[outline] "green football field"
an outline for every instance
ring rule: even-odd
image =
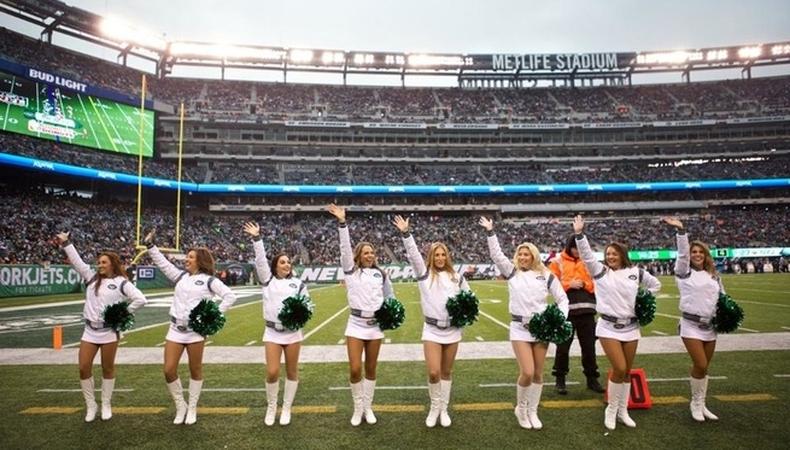
[[[4,131],[13,132],[46,139],[131,155],[138,155],[140,144],[140,112],[139,108],[74,92],[0,72],[0,123]],[[153,156],[154,112],[146,110],[143,116],[143,156]]]
[[[604,404],[600,395],[583,388],[579,358],[571,357],[570,395],[558,396],[551,387],[550,357],[543,374],[547,382],[539,411],[545,429],[538,431],[520,429],[513,415],[517,366],[513,358],[456,361],[451,406],[453,425],[448,429],[425,429],[424,422],[428,402],[423,361],[380,362],[375,406],[380,423],[353,428],[348,423],[352,407],[347,384],[347,363],[302,363],[292,425],[264,427],[264,364],[205,364],[198,423],[192,427],[171,425],[174,408],[163,383],[161,364],[118,365],[113,420],[84,424],[84,406],[77,381],[77,365],[0,365],[0,443],[6,448],[291,448],[514,448],[520,446],[554,448],[785,448],[790,436],[787,425],[790,396],[790,350],[761,350],[717,352],[711,367],[708,407],[722,418],[719,422],[694,423],[689,415],[688,358],[687,354],[637,354],[637,365],[646,369],[654,407],[648,410],[631,410],[638,427],[607,432],[602,425]],[[724,276],[727,291],[744,307],[746,318],[739,334],[790,332],[790,274]],[[7,299],[0,309],[0,347],[48,347],[52,324],[69,316],[78,322],[82,307],[76,295],[39,298],[39,305],[30,305],[30,299]],[[311,290],[317,312],[306,328],[304,345],[336,345],[342,343],[347,314],[344,288],[339,285],[312,286]],[[258,287],[236,288],[240,301],[229,313],[227,327],[211,338],[211,346],[261,346],[262,317]],[[466,342],[507,341],[507,290],[504,282],[480,281],[471,283],[481,301],[481,318],[463,333]],[[126,335],[118,352],[130,347],[156,348],[164,340],[169,291],[148,292],[151,303],[138,313],[138,328],[146,328]],[[663,276],[656,320],[642,331],[644,336],[677,335],[677,289],[672,278]],[[419,343],[421,326],[417,287],[411,283],[395,284],[396,292],[407,308],[407,321],[401,329],[386,333],[390,343]],[[65,326],[67,344],[78,342],[82,325]],[[601,355],[597,360],[603,372],[609,365]],[[190,377],[184,364],[179,371],[183,381]],[[96,365],[94,373],[98,380],[102,373]]]

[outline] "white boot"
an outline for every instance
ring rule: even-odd
[[[356,383],[350,383],[353,405],[353,413],[350,421],[352,426],[358,426],[361,424],[364,411],[364,398],[363,385],[361,381]]]
[[[282,408],[279,424],[282,425],[286,425],[290,424],[291,418],[291,409],[298,386],[298,380],[293,381],[286,378],[284,388],[284,392]]]
[[[440,423],[442,427],[449,427],[452,422],[450,417],[448,413],[448,409],[451,392],[452,380],[440,380],[441,392],[441,409],[439,419]]]
[[[266,383],[267,407],[264,420],[265,425],[270,426],[274,425],[276,417],[277,406],[278,398],[279,384],[279,380],[273,383]]]
[[[85,422],[90,422],[94,421],[97,413],[98,406],[95,400],[94,387],[94,380],[92,376],[89,379],[80,380],[80,383],[86,404],[86,409]]]
[[[428,387],[430,402],[430,406],[429,413],[425,421],[426,426],[431,428],[435,426],[439,417],[441,410],[441,395],[442,395],[440,383],[429,383]]]
[[[690,410],[693,419],[698,422],[704,422],[705,418],[703,411],[705,398],[705,378],[699,379],[692,376],[690,379],[691,393]]]
[[[523,428],[531,430],[532,426],[527,416],[528,392],[528,386],[526,387],[522,386],[517,383],[517,404],[514,412],[517,418],[519,425]]]
[[[179,378],[174,381],[167,384],[168,389],[174,401],[176,408],[176,414],[173,423],[178,425],[184,423],[185,418],[187,411],[187,403],[184,401],[182,384]]]
[[[370,380],[365,378],[362,382],[363,384],[364,403],[363,405],[364,413],[364,417],[365,421],[369,424],[375,424],[377,420],[372,409],[372,404],[375,392],[376,380]]]
[[[715,421],[719,420],[718,416],[717,416],[707,409],[705,402],[706,400],[707,390],[709,378],[706,374],[704,381],[702,392],[702,411],[704,416],[706,420],[710,420]]]
[[[106,379],[102,378],[101,413],[101,419],[105,421],[111,419],[112,415],[111,404],[111,400],[114,388],[115,382],[114,378],[110,379]]]
[[[621,383],[620,386],[621,392],[620,390],[619,404],[617,416],[617,419],[626,426],[631,428],[635,428],[636,424],[630,417],[628,411],[628,403],[630,396],[630,389],[631,385],[629,380],[629,382]]]
[[[619,404],[620,391],[621,391],[619,383],[615,383],[610,380],[608,380],[607,390],[608,402],[605,412],[605,417],[604,424],[607,429],[614,430],[616,426],[616,420]]]
[[[543,388],[543,384],[533,383],[527,387],[528,406],[527,409],[529,421],[533,429],[539,430],[542,429],[542,422],[538,419],[537,411],[542,393]]]
[[[197,419],[197,405],[201,392],[202,388],[203,380],[198,380],[190,379],[189,388],[189,399],[187,413],[184,423],[188,425],[196,423]]]

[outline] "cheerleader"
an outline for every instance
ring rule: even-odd
[[[175,286],[173,301],[169,311],[171,323],[166,338],[164,356],[164,374],[169,392],[173,398],[177,410],[173,424],[194,424],[197,419],[197,405],[203,384],[202,361],[205,337],[189,329],[190,312],[205,298],[221,297],[220,312],[225,313],[236,300],[236,296],[222,281],[214,277],[214,258],[207,248],[201,247],[190,249],[185,260],[185,270],[181,270],[168,261],[153,242],[155,231],[151,231],[144,239],[153,262]],[[178,375],[178,364],[185,349],[187,351],[190,373],[188,405],[184,400],[182,385]]]
[[[266,390],[268,404],[264,421],[267,426],[274,425],[277,407],[279,386],[280,360],[285,353],[286,377],[279,425],[289,425],[291,418],[291,408],[298,386],[298,361],[303,334],[301,330],[292,331],[283,327],[278,318],[284,299],[298,295],[308,296],[307,286],[299,279],[293,277],[292,266],[289,257],[283,253],[276,254],[268,265],[264,245],[260,236],[260,227],[257,223],[249,222],[244,225],[244,232],[254,238],[255,266],[259,280],[262,284],[263,310],[265,329],[263,336],[267,371]]]
[[[692,360],[690,375],[691,400],[690,409],[694,421],[717,420],[719,418],[706,408],[706,397],[708,381],[707,371],[715,350],[717,335],[711,323],[716,311],[719,294],[725,292],[708,247],[700,241],[694,241],[690,244],[682,222],[676,218],[664,218],[665,222],[677,230],[677,255],[674,272],[680,295],[679,307],[682,315],[679,325],[679,332],[683,342]]]
[[[611,376],[608,381],[608,404],[605,411],[605,427],[610,430],[615,429],[617,419],[628,427],[636,427],[636,423],[628,415],[628,401],[630,393],[630,381],[629,374],[632,367],[641,333],[635,311],[636,298],[640,285],[655,294],[660,290],[661,284],[659,280],[646,271],[633,265],[628,257],[626,246],[619,243],[611,243],[606,247],[603,264],[597,261],[584,232],[584,219],[577,215],[572,223],[579,253],[594,281],[597,300],[596,310],[600,315],[596,328],[596,333],[612,368]]]
[[[533,315],[544,311],[547,306],[547,298],[549,294],[553,296],[557,305],[564,315],[568,317],[568,299],[560,281],[542,264],[538,249],[531,243],[519,244],[511,261],[502,252],[497,236],[493,230],[493,220],[481,216],[479,223],[488,233],[487,239],[490,255],[502,275],[508,280],[509,300],[509,310],[511,315],[510,338],[518,363],[520,372],[517,382],[517,403],[515,414],[521,427],[528,429],[542,429],[542,423],[537,416],[537,412],[543,387],[543,369],[548,343],[539,341],[530,333],[528,325]]]
[[[350,372],[349,379],[354,408],[351,420],[352,426],[359,426],[363,417],[368,424],[375,424],[377,420],[372,409],[376,380],[376,369],[378,356],[384,334],[375,319],[375,312],[380,309],[385,299],[394,295],[389,277],[377,264],[374,246],[367,242],[360,242],[352,250],[345,209],[332,204],[326,210],[338,219],[341,261],[349,306],[351,311],[345,332]],[[362,357],[364,352],[365,358],[364,364],[365,376],[362,380]]]
[[[463,276],[455,272],[449,250],[444,243],[438,242],[431,244],[428,256],[427,266],[420,253],[414,238],[409,231],[409,220],[397,215],[393,223],[401,233],[409,261],[417,278],[424,318],[422,337],[429,381],[430,410],[425,422],[427,427],[434,427],[438,420],[443,427],[449,427],[452,422],[448,412],[448,408],[452,383],[452,370],[462,333],[461,328],[451,326],[449,314],[446,307],[447,300],[470,288]]]
[[[83,279],[86,284],[86,298],[83,311],[85,327],[80,343],[78,358],[81,387],[86,404],[85,422],[95,421],[98,406],[95,400],[92,367],[97,352],[101,349],[102,380],[101,395],[101,420],[108,420],[112,418],[111,399],[115,383],[115,358],[121,334],[104,324],[103,313],[106,307],[122,301],[126,298],[131,300],[128,310],[133,313],[146,304],[146,298],[128,279],[117,253],[105,251],[98,255],[96,272],[84,262],[69,239],[70,232],[57,233],[58,239],[70,263]]]

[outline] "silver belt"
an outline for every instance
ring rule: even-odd
[[[191,331],[191,330],[188,325],[188,321],[180,320],[176,318],[172,315],[170,318],[171,323],[173,323],[178,331],[183,332]]]
[[[696,323],[699,328],[703,330],[710,330],[712,327],[711,322],[712,318],[706,317],[684,312],[682,312],[682,317],[685,319]]]
[[[370,326],[374,326],[378,323],[375,317],[375,312],[367,311],[359,310],[361,309],[350,308],[350,312],[352,316],[365,320],[366,325]]]
[[[634,317],[623,319],[603,314],[599,316],[604,320],[613,323],[613,327],[619,330],[627,327],[637,323],[638,319]]]
[[[434,318],[425,316],[424,322],[429,325],[433,326],[441,330],[445,330],[452,327],[449,320],[441,320]]]
[[[111,329],[110,327],[106,326],[104,322],[94,322],[87,319],[85,319],[85,322],[86,326],[87,326],[93,330],[97,331],[101,331],[109,329]]]
[[[529,320],[525,320],[525,317],[520,315],[512,314],[511,315],[511,321],[520,323],[526,330],[529,330]],[[531,317],[527,318],[531,320]]]
[[[273,329],[276,331],[281,332],[286,330],[286,328],[280,323],[267,320],[265,322],[266,327]]]

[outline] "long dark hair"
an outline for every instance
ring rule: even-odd
[[[609,247],[614,248],[619,255],[621,260],[622,269],[632,267],[633,265],[628,255],[628,251],[627,247],[623,244],[618,242],[612,242],[605,248],[604,255],[604,264],[608,266],[605,254]]]
[[[98,294],[102,278],[113,278],[117,276],[121,276],[128,279],[125,268],[122,264],[119,256],[117,253],[109,251],[103,251],[98,254],[97,261],[103,256],[106,256],[110,262],[110,266],[112,271],[112,275],[101,275],[97,270],[94,276],[87,284],[89,285],[95,281],[94,291],[97,296]]]
[[[195,252],[196,259],[198,266],[198,272],[213,276],[215,272],[215,261],[213,256],[211,252],[208,248],[204,247],[199,247],[188,250]]]
[[[273,277],[278,278],[277,273],[277,266],[280,258],[285,256],[289,256],[284,252],[280,252],[275,254],[270,263],[270,270]],[[293,275],[293,263],[291,270],[285,278],[291,278]],[[260,280],[262,283],[268,280]]]

